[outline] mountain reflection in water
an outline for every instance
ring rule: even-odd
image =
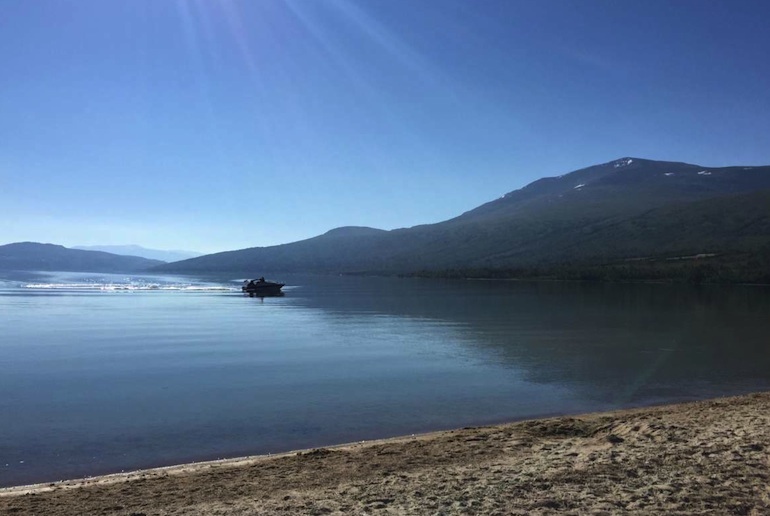
[[[596,401],[621,405],[705,397],[755,388],[767,388],[770,368],[770,288],[759,286],[695,286],[674,284],[553,282],[402,280],[384,278],[318,278],[298,302],[340,316],[359,313],[386,314],[400,317],[442,320],[463,329],[464,345],[471,347],[473,355],[520,370],[528,381],[565,385]]]

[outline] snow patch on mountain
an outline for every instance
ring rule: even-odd
[[[618,168],[630,165],[632,162],[633,164],[633,159],[629,158],[625,158],[615,161],[613,164],[614,168]]]

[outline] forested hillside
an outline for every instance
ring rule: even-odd
[[[756,268],[747,264],[752,255],[761,256],[770,248],[770,166],[713,168],[683,163],[624,158],[555,177],[541,179],[446,222],[389,231],[366,228],[340,228],[307,240],[277,246],[259,247],[209,255],[162,266],[158,270],[180,272],[244,272],[283,271],[449,275],[476,275],[480,272],[503,275],[551,275],[556,271],[571,271],[567,276],[607,266],[617,268],[619,263],[630,271],[675,270],[671,262],[698,258],[700,264],[711,261],[730,268],[741,262],[745,268]]]

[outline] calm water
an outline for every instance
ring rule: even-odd
[[[272,452],[552,414],[573,413],[770,389],[770,289],[757,287],[704,288],[664,285],[601,285],[570,283],[477,282],[298,276],[278,277],[288,283],[285,297],[260,299],[240,295],[237,278],[203,281],[177,277],[133,277],[62,273],[0,277],[0,485],[21,484],[223,457]]]

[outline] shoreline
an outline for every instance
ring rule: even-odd
[[[732,398],[755,394],[751,392],[746,394],[672,402],[660,402],[604,411],[565,413],[548,413],[531,417],[525,417],[480,423],[471,426],[434,430],[401,435],[330,444],[265,453],[212,459],[206,459],[141,468],[125,471],[117,471],[59,480],[54,480],[0,487],[0,497],[16,495],[19,490],[22,494],[44,492],[60,489],[67,489],[96,484],[108,484],[142,477],[177,474],[223,466],[237,466],[256,463],[262,460],[273,459],[321,450],[352,449],[361,446],[400,442],[415,439],[436,437],[465,430],[484,429],[507,426],[536,421],[610,415],[621,415],[626,412],[634,412],[639,410],[682,405],[725,398]]]
[[[770,391],[733,397],[473,427],[281,453],[184,464],[59,482],[0,488],[0,514],[75,514],[96,512],[110,514],[231,514],[258,513],[334,514],[376,512],[387,514],[423,513],[522,514],[643,512],[649,514],[689,514],[709,511],[751,514],[770,513]]]

